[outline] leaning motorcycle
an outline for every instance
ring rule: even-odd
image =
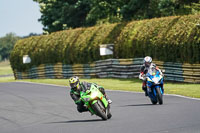
[[[92,115],[94,114],[100,117],[104,120],[110,119],[112,115],[111,116],[110,109],[110,105],[105,97],[99,90],[100,89],[98,89],[96,84],[92,84],[90,88],[90,90],[88,90],[85,92],[80,92],[81,99],[84,103],[85,105],[91,113]]]
[[[160,105],[163,104],[163,97],[164,91],[163,86],[164,80],[164,76],[162,75],[161,74],[156,68],[152,68],[146,75],[147,85],[147,93],[152,103],[152,104],[156,104],[159,103]]]

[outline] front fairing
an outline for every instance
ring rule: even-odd
[[[153,85],[158,85],[163,84],[163,77],[164,76],[160,75],[159,71],[155,71],[157,72],[150,74],[151,73],[147,73],[146,78],[147,76],[147,86],[151,86],[150,87]]]
[[[162,95],[163,93],[163,88],[160,86],[163,86],[163,77],[164,76],[160,75],[160,72],[156,70],[155,71],[151,73],[147,73],[146,78],[147,76],[147,92],[150,98],[156,98],[156,92],[155,88],[159,87]]]
[[[90,111],[91,112],[94,114],[95,114],[94,110],[91,108],[91,104],[92,105],[97,102],[98,99],[101,100],[105,107],[107,108],[108,104],[108,103],[105,97],[104,96],[95,85],[92,84],[90,90],[85,91],[87,92],[82,92],[80,93],[81,99],[88,108]]]

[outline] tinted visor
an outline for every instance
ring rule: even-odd
[[[73,83],[70,83],[70,87],[72,88],[76,88],[77,86],[77,82]]]
[[[151,63],[147,62],[145,62],[145,66],[150,66]]]

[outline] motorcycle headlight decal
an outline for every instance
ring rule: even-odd
[[[158,84],[160,80],[160,78],[158,77],[156,77],[152,79],[156,85],[157,84]]]
[[[148,76],[147,81],[153,82],[152,81]]]
[[[91,98],[93,98],[97,97],[98,93],[99,92],[94,92],[91,94]]]

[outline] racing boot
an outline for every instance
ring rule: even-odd
[[[142,88],[145,93],[145,96],[148,96],[147,90],[146,81],[143,81]]]
[[[111,104],[112,102],[112,100],[108,99],[108,103]]]
[[[147,90],[147,86],[143,86],[142,88],[145,93],[145,96],[148,96]]]
[[[112,100],[108,98],[108,97],[105,93],[104,95],[110,105],[112,102]]]
[[[145,92],[145,96],[148,96],[147,89]]]

